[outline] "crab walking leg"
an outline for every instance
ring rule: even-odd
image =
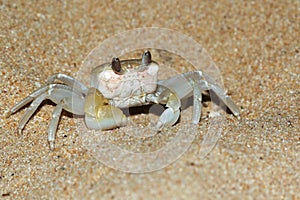
[[[18,103],[12,108],[11,109],[7,114],[6,117],[8,117],[16,112],[29,103],[42,94],[46,92],[49,88],[49,86],[44,86],[38,89],[22,100]]]
[[[216,85],[210,84],[212,85],[209,85],[210,90],[212,90],[225,104],[234,115],[238,118],[240,118],[240,114],[239,109],[232,100],[221,88]]]
[[[51,151],[52,150],[55,148],[54,144],[56,129],[57,131],[58,124],[61,114],[64,104],[64,100],[62,100],[62,101],[58,103],[54,110],[52,115],[52,119],[49,126],[48,135],[48,139]]]
[[[200,120],[201,116],[202,106],[202,91],[199,86],[198,81],[194,84],[193,97],[193,108],[192,123],[194,124],[198,124]]]
[[[79,81],[72,77],[64,74],[58,73],[59,74],[55,74],[48,78],[47,83],[50,84],[54,83],[56,79],[57,80],[62,81],[62,82],[70,87],[75,89],[84,94],[87,94],[88,90],[88,88]]]
[[[30,106],[26,111],[25,113],[19,122],[19,133],[21,134],[22,131],[25,126],[31,117],[37,109],[41,103],[45,100],[48,95],[49,94],[45,93],[39,96],[34,100],[33,101]]]
[[[85,122],[88,128],[92,129],[101,130],[105,130],[114,128],[126,125],[127,121],[126,117],[120,109],[109,104],[109,101],[95,88],[90,88],[87,94],[84,107],[85,117]]]
[[[19,132],[21,133],[23,129],[31,117],[45,99],[49,99],[55,103],[57,104],[63,99],[69,98],[68,99],[68,103],[65,103],[63,108],[68,111],[74,114],[80,115],[84,115],[83,109],[84,99],[84,95],[79,93],[74,92],[69,86],[58,84],[52,84],[43,87],[37,90],[24,99],[19,103],[15,106],[14,106],[10,112],[10,113],[14,113],[20,109],[24,106],[32,101],[32,102],[21,119],[19,123]],[[73,106],[73,104],[75,105],[77,106]]]
[[[204,73],[202,73],[205,80],[205,84],[203,84],[203,86],[207,86],[206,90],[212,90],[225,104],[234,115],[238,118],[240,118],[240,113],[239,109],[236,105],[223,89],[220,87],[218,85],[213,79],[206,74]],[[199,75],[200,77],[200,74]]]
[[[6,115],[6,117],[8,117],[16,112],[22,108],[42,94],[48,92],[48,94],[51,90],[56,88],[64,90],[71,92],[72,92],[72,88],[66,85],[58,84],[52,84],[48,85],[45,85],[38,89],[33,92],[28,96],[15,105],[14,107],[10,109]],[[77,93],[73,92],[75,93],[73,94],[79,94]]]
[[[216,94],[225,104],[231,111],[235,116],[239,118],[239,109],[232,100],[226,93],[211,77],[204,73],[200,71],[194,71],[192,72],[188,72],[171,78],[160,82],[160,84],[165,86],[165,87],[170,88],[175,92],[180,99],[187,97],[193,94],[194,95],[193,122],[196,123],[198,116],[195,115],[201,110],[201,105],[196,103],[195,94],[201,100],[199,92],[201,93],[205,90],[213,90]],[[195,89],[200,90],[195,92]]]

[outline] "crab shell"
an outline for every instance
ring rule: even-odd
[[[120,62],[122,67],[122,73],[118,74],[112,68],[110,63],[104,64],[97,67],[92,71],[91,82],[91,87],[97,88],[101,92],[105,98],[110,100],[114,106],[122,108],[134,105],[141,105],[138,99],[145,97],[146,94],[152,93],[156,90],[157,86],[158,73],[159,67],[157,63],[153,61],[147,65],[143,65],[141,60],[124,60]]]

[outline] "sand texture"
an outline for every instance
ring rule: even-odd
[[[0,135],[0,199],[292,199],[300,199],[300,30],[300,1],[293,1],[192,1],[142,1],[134,3],[130,1],[64,1],[0,0],[0,7]],[[56,137],[56,149],[50,152],[47,140],[47,132],[54,104],[47,102],[43,104],[27,124],[22,134],[18,134],[18,123],[26,109],[21,110],[7,119],[3,116],[15,104],[44,84],[48,77],[56,73],[63,73],[75,77],[82,68],[83,62],[89,52],[107,39],[124,31],[141,27],[152,27],[167,28],[191,37],[205,48],[220,71],[224,86],[241,111],[241,120],[229,113],[225,114],[225,119],[222,123],[222,134],[215,148],[205,159],[201,159],[199,154],[203,137],[210,127],[212,102],[206,98],[200,123],[196,127],[197,134],[188,150],[178,159],[170,165],[154,172],[137,174],[123,172],[106,166],[94,157],[84,141],[85,138],[77,126],[84,121],[65,112],[61,118]],[[160,148],[175,130],[186,130],[186,123],[179,122],[164,135],[145,140],[145,144],[135,148],[140,140],[127,135],[125,129],[117,129],[101,133],[108,141],[130,150],[147,151]],[[153,50],[153,57],[171,64],[178,72],[184,72],[190,69],[189,65],[184,65],[185,60],[160,50]],[[143,126],[146,122],[148,114],[136,114],[133,119]],[[118,44],[112,44],[114,48],[118,49]],[[168,71],[162,75],[170,75]],[[140,51],[131,56],[139,55]]]

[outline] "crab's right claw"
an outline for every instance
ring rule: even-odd
[[[109,104],[108,100],[96,89],[94,88],[90,88],[88,92],[86,97],[84,109],[85,115],[85,122],[87,127],[91,129],[103,130],[112,129],[118,127],[127,125],[126,124],[126,117],[120,109]]]

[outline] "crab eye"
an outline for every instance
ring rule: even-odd
[[[112,60],[112,69],[115,73],[119,74],[121,71],[121,64],[119,58],[114,57]]]
[[[148,51],[145,51],[142,57],[142,63],[143,65],[147,65],[151,63],[151,55],[150,51],[146,50]]]

